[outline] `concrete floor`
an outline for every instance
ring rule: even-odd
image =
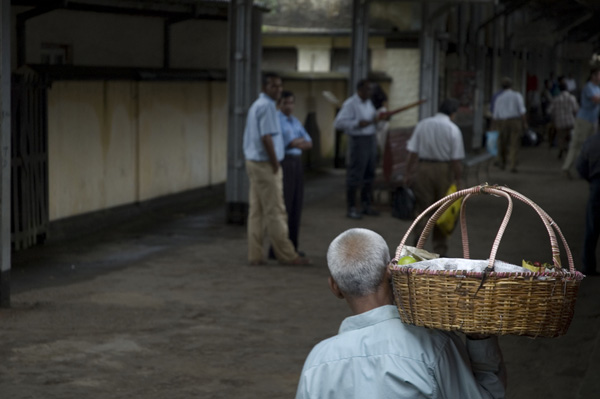
[[[84,235],[74,240],[51,243],[14,254],[12,309],[0,309],[0,397],[16,399],[25,398],[292,398],[303,362],[314,343],[335,334],[341,320],[350,313],[345,304],[329,293],[325,255],[329,242],[343,230],[359,225],[380,232],[394,252],[410,223],[392,218],[386,203],[379,204],[383,215],[358,221],[345,219],[343,170],[324,170],[308,179],[300,246],[316,263],[308,267],[279,266],[274,262],[262,267],[247,267],[245,227],[224,224],[223,205],[208,207],[186,206],[154,211],[102,232]],[[551,339],[534,339],[504,335],[500,340],[509,374],[508,398],[600,398],[600,382],[593,372],[600,366],[600,278],[591,277],[582,282],[575,315],[567,336]],[[511,187],[535,201],[559,224],[578,260],[583,232],[587,182],[560,178],[556,151],[545,147],[523,148],[519,174],[512,174],[492,168],[488,181]],[[518,264],[523,259],[550,260],[550,247],[543,225],[526,206],[517,203],[497,258]],[[505,206],[504,199],[484,196],[473,199],[468,212],[472,258],[487,258]],[[451,240],[450,256],[461,256],[460,238],[456,231]]]

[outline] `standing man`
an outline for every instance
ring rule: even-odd
[[[586,212],[586,220],[582,262],[583,264],[583,273],[589,276],[599,274],[596,270],[596,249],[600,233],[600,134],[596,133],[585,142],[576,163],[576,167],[581,177],[589,182],[589,197]]]
[[[290,91],[283,91],[280,102],[280,108],[278,115],[282,131],[285,150],[285,156],[281,164],[283,172],[283,189],[285,205],[287,211],[289,236],[297,252],[298,249],[298,239],[303,200],[304,187],[303,174],[302,151],[312,149],[312,142],[311,138],[301,123],[293,114],[295,103],[295,99],[294,94]]]
[[[513,173],[517,172],[516,166],[518,161],[518,153],[521,143],[521,138],[522,132],[528,128],[526,116],[526,110],[523,99],[521,94],[511,89],[512,83],[510,78],[504,77],[501,84],[503,90],[495,100],[493,116],[494,122],[496,127],[499,132],[499,165],[503,170],[508,163],[509,170]]]
[[[282,82],[280,77],[273,73],[268,73],[263,76],[262,91],[258,98],[249,109],[245,128],[243,145],[247,171],[250,183],[248,226],[248,257],[250,265],[258,265],[265,264],[263,256],[263,235],[265,230],[270,240],[276,257],[282,264],[295,264],[302,265],[311,263],[307,258],[299,256],[288,237],[287,216],[283,199],[283,186],[282,171],[279,163],[284,157],[284,144],[276,108],[276,101],[280,98],[282,90]]]
[[[575,124],[572,138],[566,158],[562,167],[562,172],[565,177],[571,178],[570,170],[580,151],[583,144],[597,129],[598,117],[600,109],[600,87],[597,86],[600,84],[600,68],[595,66],[591,71],[589,80],[583,88],[581,95],[581,105],[576,117]]]
[[[478,335],[467,336],[465,341],[456,333],[403,324],[393,300],[388,264],[390,260],[389,249],[383,237],[371,230],[355,228],[346,231],[333,240],[327,252],[327,261],[330,274],[328,280],[331,291],[337,298],[345,300],[353,315],[343,321],[337,335],[321,342],[313,348],[304,364],[295,399],[343,398],[348,399],[385,398],[458,398],[499,399],[505,397],[506,373],[497,337]]]
[[[465,156],[462,134],[457,125],[453,122],[458,108],[458,101],[454,99],[447,99],[440,105],[438,113],[434,116],[424,119],[417,124],[412,135],[407,144],[408,156],[404,185],[412,186],[416,199],[415,210],[419,215],[432,204],[445,196],[450,185],[454,182],[460,190],[462,183],[462,161]],[[446,256],[448,248],[447,237],[436,225],[433,230],[432,238],[433,242],[433,250],[441,256]],[[415,230],[415,243],[426,225],[426,220],[422,220]],[[418,163],[418,169],[415,177],[415,170]]]
[[[575,124],[575,115],[577,114],[579,107],[576,98],[568,90],[567,85],[564,80],[559,83],[561,93],[553,99],[547,110],[555,127],[559,150],[558,158],[560,159],[565,151],[567,151],[570,137],[570,133]]]
[[[345,101],[334,122],[335,130],[342,130],[348,135],[349,157],[349,162],[347,166],[347,217],[354,219],[361,219],[362,214],[376,216],[380,213],[372,208],[373,196],[373,184],[375,176],[377,157],[377,123],[376,110],[370,99],[371,95],[370,82],[365,79],[358,81],[356,93]],[[356,193],[361,187],[361,201],[362,209],[360,213],[356,206]]]

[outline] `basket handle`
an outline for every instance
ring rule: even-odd
[[[513,190],[503,187],[482,185],[456,192],[450,195],[445,197],[433,204],[420,214],[411,225],[403,238],[396,252],[396,256],[391,262],[396,264],[400,256],[401,251],[410,235],[416,226],[418,222],[434,209],[438,208],[428,221],[426,226],[421,235],[417,244],[417,248],[423,248],[425,242],[432,230],[436,221],[447,208],[457,199],[464,197],[461,207],[461,230],[463,246],[463,255],[467,260],[469,257],[469,244],[466,223],[466,200],[473,195],[490,194],[507,198],[508,204],[508,208],[493,244],[488,264],[488,271],[492,271],[499,245],[511,215],[512,211],[512,203],[511,196],[529,205],[538,213],[547,230],[550,240],[554,265],[560,269],[561,265],[560,256],[560,252],[554,231],[555,229],[562,241],[566,251],[569,264],[569,269],[573,274],[575,271],[572,255],[564,237],[560,229],[547,213],[536,204],[528,198]]]
[[[516,191],[505,187],[496,187],[494,188],[505,192],[517,199],[533,208],[541,219],[545,226],[549,235],[552,252],[552,258],[555,268],[562,269],[562,264],[560,256],[560,251],[556,237],[557,234],[562,242],[567,258],[570,272],[575,274],[575,269],[573,257],[567,242],[559,227],[549,215],[540,207],[530,199]],[[462,203],[460,215],[463,250],[463,256],[468,259],[469,257],[469,243],[466,222],[466,200],[471,195],[467,195]]]
[[[410,227],[398,248],[394,262],[398,259],[405,242],[409,237],[411,232],[420,220],[432,210],[438,208],[429,219],[417,243],[417,248],[422,249],[426,241],[433,229],[436,222],[446,209],[452,205],[458,198],[466,197],[465,199],[475,194],[487,193],[487,191],[482,191],[488,186],[477,186],[472,188],[458,191],[450,195],[443,198],[432,205],[419,215]],[[508,202],[507,210],[494,242],[489,259],[487,268],[492,271],[500,241],[503,235],[511,215],[513,206],[510,195],[498,190],[498,195],[504,196]],[[467,248],[466,258],[468,258],[468,238],[466,244],[463,241],[463,250]]]

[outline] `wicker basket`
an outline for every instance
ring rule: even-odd
[[[579,286],[584,276],[574,268],[573,258],[562,232],[547,213],[529,199],[515,191],[504,187],[483,185],[453,193],[432,205],[417,217],[404,236],[390,265],[395,299],[402,321],[409,324],[450,331],[459,331],[470,334],[520,335],[534,337],[556,337],[566,334],[572,319]],[[406,241],[418,222],[431,212],[435,211],[428,221],[416,247],[422,248],[438,217],[458,198],[463,198],[460,214],[460,220],[464,258],[469,260],[469,245],[467,233],[465,207],[469,197],[482,194],[490,194],[507,198],[508,207],[492,247],[487,267],[483,273],[462,270],[444,271],[429,271],[397,264]],[[493,267],[499,245],[512,211],[512,198],[516,198],[532,207],[541,218],[549,235],[555,271],[549,272],[505,273],[495,272]],[[569,269],[561,269],[560,249],[555,235],[560,237],[568,259]]]

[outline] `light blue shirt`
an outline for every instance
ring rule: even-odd
[[[592,101],[592,97],[600,96],[600,87],[596,85],[589,80],[584,87],[581,94],[581,105],[577,115],[577,118],[583,119],[590,122],[594,124],[598,122],[598,116],[600,109],[600,104],[597,104]]]
[[[475,399],[490,398],[505,398],[505,370],[496,337],[483,340],[467,340],[466,345],[457,334],[404,324],[400,319],[397,308],[393,305],[386,305],[361,314],[346,318],[341,325],[338,335],[325,340],[314,347],[305,362],[296,395],[297,399],[317,398],[326,399],[402,398],[407,399],[420,398]]]
[[[269,161],[269,158],[262,141],[262,137],[266,135],[271,135],[277,159],[280,161],[284,158],[284,147],[275,101],[270,97],[264,93],[260,93],[259,98],[253,103],[248,112],[247,119],[243,139],[243,149],[246,160],[262,162]]]
[[[362,120],[373,121],[376,115],[376,111],[370,99],[363,101],[356,93],[344,102],[334,121],[334,127],[338,130],[343,130],[346,134],[354,136],[359,136],[374,135],[376,132],[376,124],[372,123],[364,127],[359,127],[359,122]]]
[[[289,145],[294,139],[303,138],[305,141],[312,142],[311,138],[306,131],[304,127],[294,115],[286,116],[282,111],[278,111],[279,120],[283,137],[283,141],[286,155],[301,155],[303,151],[299,148],[289,147]]]

